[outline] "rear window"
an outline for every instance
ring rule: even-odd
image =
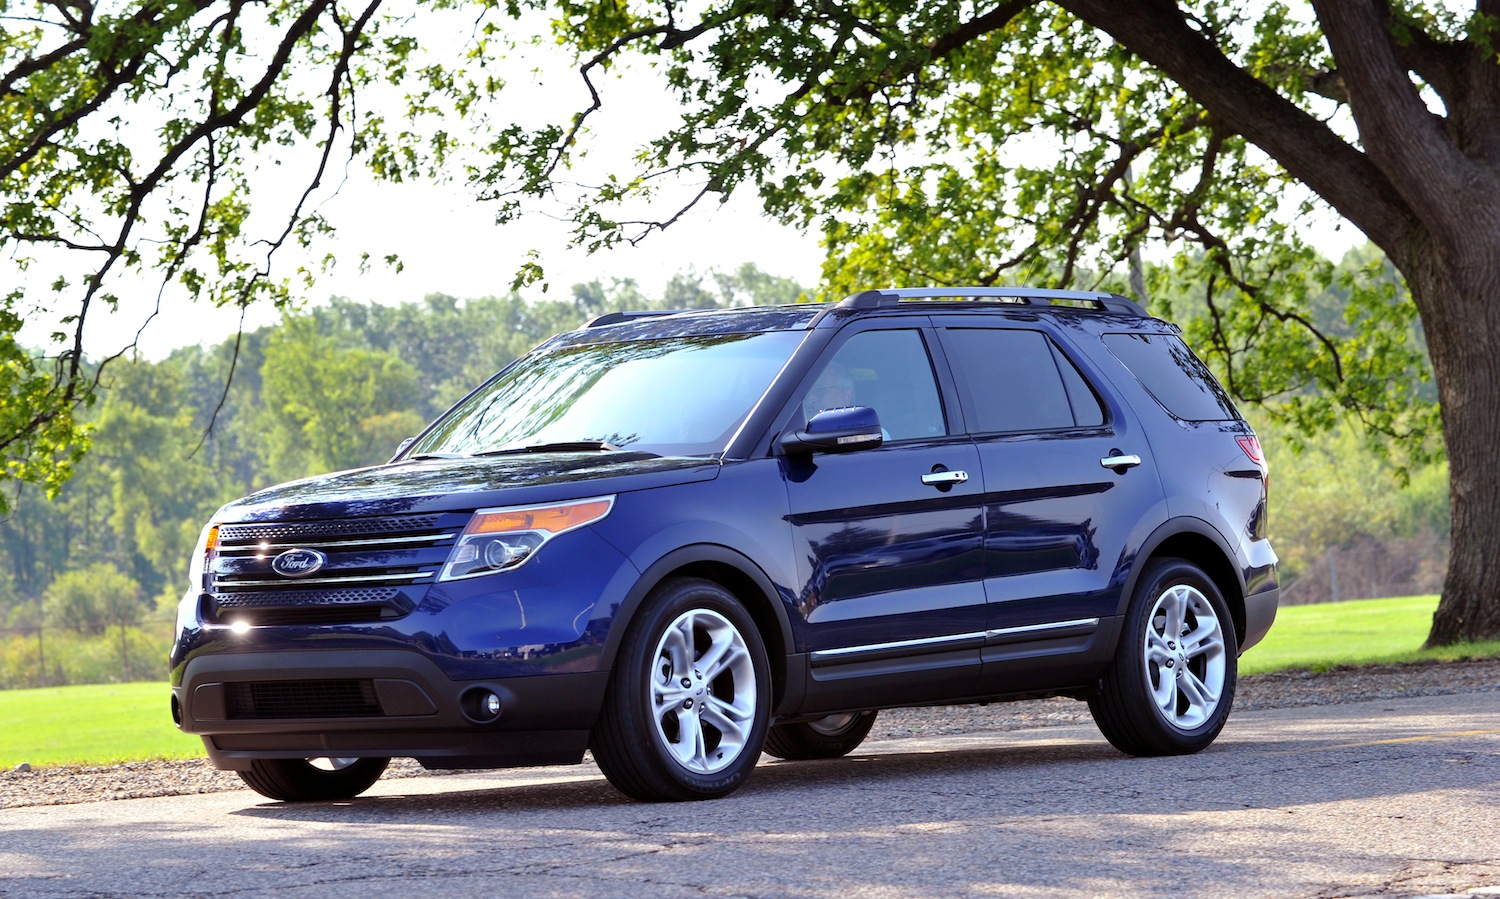
[[[1218,421],[1238,419],[1238,414],[1227,394],[1207,368],[1177,336],[1163,334],[1117,333],[1103,335],[1104,344],[1135,376],[1160,405],[1177,418],[1189,421]]]

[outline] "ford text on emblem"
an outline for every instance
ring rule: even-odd
[[[318,571],[328,560],[323,553],[309,549],[296,548],[284,551],[273,559],[271,566],[276,573],[286,577],[303,577]]]

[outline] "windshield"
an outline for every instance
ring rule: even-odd
[[[599,449],[621,448],[665,455],[701,455],[721,452],[805,335],[796,331],[749,334],[707,335],[652,340],[574,345],[526,358],[454,409],[411,446],[406,455],[445,453],[474,454],[562,444],[608,443]]]

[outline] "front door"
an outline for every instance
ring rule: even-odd
[[[855,405],[874,407],[885,433],[880,448],[842,453],[782,457],[800,582],[798,607],[806,622],[811,670],[809,711],[909,702],[967,694],[976,684],[986,619],[982,561],[981,463],[974,443],[949,424],[922,328],[870,327],[839,336],[810,375],[794,422],[827,408]]]

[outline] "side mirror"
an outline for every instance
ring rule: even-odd
[[[403,453],[410,447],[415,440],[415,436],[411,436],[403,439],[389,461],[393,462],[400,458]]]
[[[783,435],[778,442],[778,447],[782,453],[790,455],[817,452],[844,452],[874,448],[882,445],[883,435],[877,414],[873,408],[861,405],[821,411],[812,416],[805,427]]]

